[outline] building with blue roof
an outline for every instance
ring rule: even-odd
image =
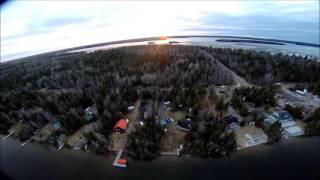
[[[266,116],[268,117],[264,119],[264,128],[268,129],[273,124],[278,121],[279,122],[281,123],[281,126],[287,136],[300,136],[304,134],[304,132],[296,123],[291,115],[286,111],[274,111],[271,116]]]
[[[240,124],[237,118],[233,116],[229,115],[231,116],[228,116],[224,118],[224,122],[226,123],[226,130],[228,131],[232,131],[236,130],[240,128]]]
[[[272,113],[272,116],[277,119],[277,120],[281,122],[286,121],[293,121],[293,117],[286,111],[276,111]]]
[[[170,125],[173,121],[171,118],[168,118],[160,120],[160,124],[162,127],[166,127]]]
[[[177,125],[180,129],[188,131],[191,129],[191,120],[181,120],[177,122]]]
[[[60,120],[54,119],[52,123],[52,127],[51,125],[52,130],[56,131],[57,130],[61,128],[61,123],[58,121]]]
[[[95,120],[95,116],[97,113],[97,109],[95,104],[94,104],[91,106],[86,108],[85,111],[85,116],[84,116],[87,123],[91,122]]]

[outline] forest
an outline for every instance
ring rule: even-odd
[[[268,85],[281,82],[290,82],[301,83],[311,91],[316,94],[320,94],[319,84],[320,82],[320,66],[319,59],[315,57],[296,55],[290,56],[282,53],[272,54],[268,52],[259,52],[252,50],[235,49],[225,48],[203,48],[209,51],[212,55],[214,57],[242,77],[243,77],[250,82],[257,85]]]
[[[243,107],[243,103],[245,102],[249,102],[254,103],[255,106],[275,106],[276,104],[275,93],[278,87],[276,86],[267,86],[263,87],[243,87],[237,88],[233,91],[232,96],[230,101],[232,106],[233,106],[240,109]]]
[[[225,131],[226,125],[220,118],[218,115],[214,115],[208,112],[194,112],[190,118],[194,119],[191,130],[187,134],[183,150],[182,149],[182,154],[191,154],[192,156],[205,158],[214,157],[218,157],[228,155],[235,151],[237,146],[234,132],[229,132]]]
[[[85,119],[85,109],[95,104],[97,108],[95,119],[98,125],[96,133],[108,139],[113,127],[117,120],[127,114],[128,106],[132,105],[139,99],[149,100],[157,103],[170,100],[172,104],[172,111],[179,110],[187,113],[192,107],[192,130],[187,134],[184,152],[197,156],[212,157],[229,154],[235,149],[234,134],[224,132],[225,125],[219,121],[220,117],[214,114],[208,115],[203,109],[203,100],[209,90],[209,98],[216,98],[214,94],[210,93],[212,85],[234,85],[234,80],[231,72],[220,67],[219,61],[251,82],[260,85],[267,85],[277,82],[296,82],[319,83],[320,77],[320,63],[312,58],[293,57],[280,54],[272,55],[270,53],[256,52],[249,50],[217,49],[194,46],[185,46],[164,45],[160,46],[146,46],[124,47],[107,50],[101,50],[89,53],[82,52],[39,55],[1,64],[0,70],[0,134],[7,134],[10,127],[22,120],[23,124],[23,130],[14,136],[22,141],[29,139],[37,129],[44,127],[47,123],[56,120],[62,123],[62,132],[68,136],[73,134],[81,127],[87,123]],[[128,148],[132,157],[139,159],[153,159],[158,153],[157,142],[162,133],[154,122],[154,116],[148,119],[145,127],[139,128],[129,136]],[[230,101],[231,105],[240,108],[243,97],[258,106],[265,105],[274,106],[276,102],[273,97],[275,90],[273,86],[264,87],[242,88],[236,89]],[[221,98],[218,102],[217,111],[224,111],[230,104]],[[139,145],[150,150],[149,156],[141,156]],[[215,58],[209,58],[202,51],[208,51]]]

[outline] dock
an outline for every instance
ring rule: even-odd
[[[118,152],[114,161],[112,164],[114,167],[119,167],[123,168],[127,167],[127,164],[122,164],[118,163],[119,158],[120,159],[123,152],[123,149],[120,149]]]
[[[4,140],[11,136],[13,133],[14,135],[14,131],[12,132],[6,136],[1,139]]]
[[[31,142],[32,138],[32,137],[28,139],[28,140],[21,144],[21,146],[23,146],[30,142]]]
[[[60,150],[64,147],[64,143],[63,142],[60,146],[59,144],[58,150]]]

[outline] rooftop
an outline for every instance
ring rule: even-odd
[[[228,116],[224,118],[224,120],[227,124],[228,125],[232,124],[233,123],[239,123],[238,119],[236,117],[232,116]]]
[[[191,121],[189,120],[181,120],[177,122],[178,126],[179,126],[186,129],[190,129],[191,127]]]
[[[277,120],[282,121],[289,120],[293,120],[293,117],[286,111],[276,111],[272,114]]]
[[[304,134],[304,132],[300,127],[296,126],[289,126],[291,127],[286,127],[285,130],[287,132],[289,136],[299,136]]]
[[[128,120],[122,119],[121,119],[115,124],[114,128],[126,129],[128,125]]]

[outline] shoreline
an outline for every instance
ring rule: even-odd
[[[97,179],[121,179],[160,180],[164,177],[170,177],[170,179],[177,179],[192,180],[196,178],[201,174],[203,179],[232,179],[236,178],[247,179],[260,179],[263,173],[263,179],[293,179],[317,179],[320,177],[318,171],[320,155],[320,137],[312,137],[310,138],[297,138],[286,140],[274,145],[263,145],[254,147],[241,151],[237,151],[228,156],[213,158],[190,157],[160,156],[150,162],[146,161],[129,159],[129,168],[121,169],[112,166],[113,156],[103,156],[79,152],[67,149],[64,149],[59,152],[57,149],[34,144],[28,144],[23,147],[11,138],[6,142],[1,142],[0,152],[2,156],[0,160],[2,165],[1,171],[13,179],[33,180],[36,179],[46,179],[49,177],[56,180],[63,179],[72,179],[77,175],[78,180]],[[278,172],[280,167],[282,173],[267,173],[265,168],[269,168],[267,172]],[[229,172],[232,168],[232,173]]]
[[[72,51],[90,48],[97,48],[97,47],[113,45],[129,43],[142,42],[154,41],[159,40],[165,40],[160,36],[155,36],[157,37],[134,38],[132,39],[120,40],[104,42],[91,44],[66,48],[58,50],[45,52],[19,58],[12,59],[0,63],[7,63],[26,59],[38,56],[52,55],[53,54],[66,53],[70,51]],[[249,36],[238,36],[216,35],[174,35],[172,36],[166,36],[166,39],[170,39],[175,38],[179,39],[192,38],[228,38],[231,40],[233,39],[238,40],[236,39],[245,40],[266,41],[272,43],[286,43],[301,46],[311,47],[315,48],[320,47],[320,44],[314,43],[304,42],[285,40],[270,38],[253,37]]]
[[[272,148],[281,144],[296,143],[304,139],[308,139],[317,138],[317,136],[302,136],[298,137],[291,137],[287,139],[284,138],[279,142],[275,144],[271,144],[263,143],[252,146],[250,146],[243,148],[238,148],[231,154],[228,156],[232,156],[233,154],[247,150],[254,149],[261,149]],[[48,150],[52,150],[58,152],[65,152],[67,151],[73,153],[71,152],[75,152],[78,154],[82,154],[95,156],[100,157],[106,156],[107,157],[111,157],[117,154],[118,150],[107,150],[110,152],[103,154],[98,154],[85,152],[81,150],[75,150],[71,148],[63,148],[62,151],[56,148],[49,144],[43,144],[31,142],[25,145],[28,146],[37,146],[44,149]],[[187,158],[197,158],[204,159],[200,157],[195,157],[189,154],[186,154],[181,156],[177,155],[177,151],[168,152],[170,151],[163,151],[158,153],[160,154],[158,158],[164,156],[162,157],[171,156],[175,156],[179,158],[185,158],[187,155]],[[4,140],[2,138],[6,136],[2,134],[0,134],[1,144],[4,144],[6,140],[7,141],[13,141],[21,146],[21,148],[24,148],[24,145],[22,146],[23,143],[18,140],[18,139],[10,137]],[[227,157],[224,155],[220,157],[217,158]],[[318,137],[319,139],[319,145],[320,143],[320,137]]]

